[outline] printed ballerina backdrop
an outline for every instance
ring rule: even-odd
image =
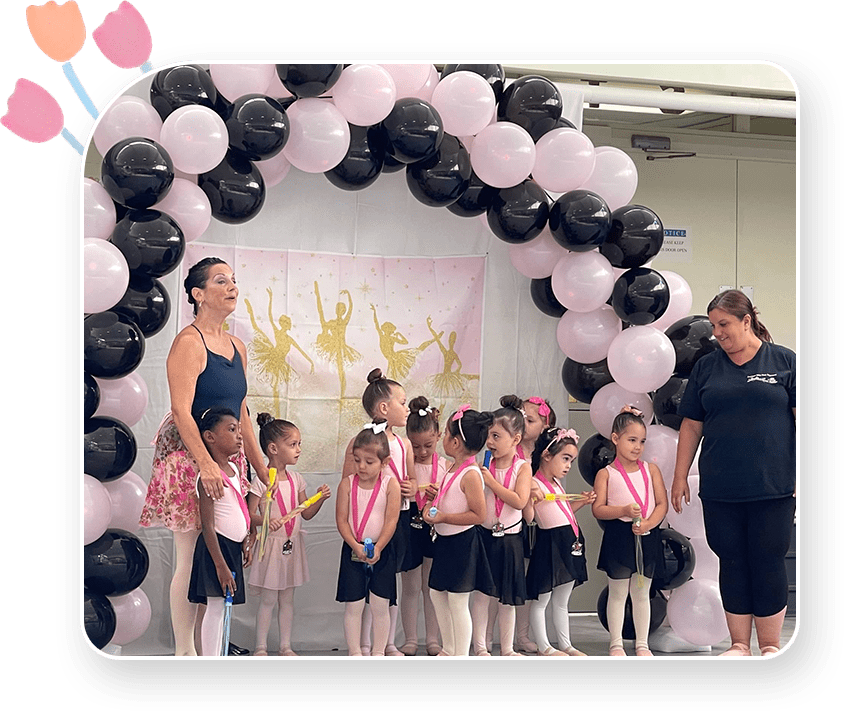
[[[248,405],[253,418],[261,411],[296,422],[309,445],[302,453],[301,471],[337,471],[348,441],[369,419],[359,401],[369,372],[376,367],[404,386],[409,399],[422,393],[444,412],[465,402],[478,403],[482,341],[485,256],[425,258],[368,256],[274,250],[191,243],[182,264],[182,280],[190,266],[206,256],[218,256],[232,265],[241,288],[237,310],[227,324],[248,347]],[[194,316],[189,306],[179,303],[180,328],[189,324]]]

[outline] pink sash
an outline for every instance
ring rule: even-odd
[[[518,457],[514,456],[513,460],[509,469],[505,475],[503,483],[504,488],[509,489],[509,485],[513,474],[515,465]],[[496,518],[500,519],[500,515],[504,505],[504,501],[494,495]],[[490,471],[495,478],[495,460],[493,459],[490,463]]]
[[[365,529],[366,524],[371,514],[376,500],[381,488],[382,480],[380,472],[378,478],[364,512],[363,520],[359,522],[358,513],[357,495],[359,487],[359,477],[356,473],[353,477],[351,488],[351,501],[353,524],[353,530],[356,540],[362,542],[362,535]]]
[[[238,487],[231,487],[235,494],[242,512],[246,521],[247,533],[251,530],[251,519],[246,502]],[[229,483],[226,480],[226,476],[222,479],[224,487],[229,487]],[[238,479],[239,481],[239,474]]]
[[[291,503],[289,511],[284,503],[279,486],[275,493],[275,498],[280,510],[282,517],[294,509],[297,504],[297,493],[293,479],[290,473],[287,473],[291,491]],[[288,538],[291,536],[296,523],[295,517],[283,525]]]
[[[434,500],[432,505],[436,506],[464,469],[476,463],[473,457],[469,457],[458,468],[450,479],[443,484]]]
[[[431,483],[435,485],[438,469],[438,455],[435,450],[432,455],[432,468]],[[425,506],[425,499],[418,491],[416,494],[416,500],[420,513]]]
[[[624,481],[634,500],[639,506],[641,510],[641,516],[645,519],[648,515],[648,507],[650,503],[649,488],[649,481],[647,472],[642,462],[637,460],[638,465],[643,478],[644,484],[645,498],[643,503],[641,498],[636,491],[628,474],[618,458],[612,463],[621,474]]]
[[[579,533],[579,528],[574,514],[568,501],[558,500],[554,501],[571,524],[571,525],[576,538]],[[536,478],[547,486],[550,494],[557,494],[552,484],[547,481],[540,471],[536,473]],[[562,489],[562,487],[560,487],[562,494]]]

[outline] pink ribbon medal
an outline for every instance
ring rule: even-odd
[[[238,477],[238,487],[232,486],[226,481],[227,477],[222,478],[224,487],[232,488],[232,489],[235,494],[242,512],[244,516],[246,524],[247,531],[247,535],[251,527],[251,519],[245,499],[239,489],[239,474]]]
[[[650,503],[648,475],[641,461],[637,461],[643,479],[645,495],[644,503],[636,490],[628,474],[618,458],[613,463],[621,474],[624,481],[634,500],[639,506],[642,513],[642,517],[647,517],[648,513],[648,508]]]
[[[359,488],[359,477],[356,473],[353,478],[351,489],[351,502],[353,525],[353,532],[357,540],[361,543],[364,530],[372,511],[382,483],[381,474],[379,473],[377,481],[373,489],[363,515],[363,519],[359,521],[358,514],[358,501],[357,496]]]
[[[291,504],[289,510],[285,505],[280,491],[280,487],[276,489],[275,496],[278,505],[283,518],[286,515],[296,507],[296,491],[293,479],[288,472],[288,482],[290,485],[291,494],[290,498]],[[292,534],[296,520],[295,518],[284,524],[286,533],[289,538]]]
[[[509,489],[517,458],[514,456],[512,463],[505,475],[502,484],[504,488]],[[494,495],[496,520],[500,518],[501,513],[503,509],[504,504],[503,500],[499,499],[497,495]],[[505,535],[503,527],[499,520],[496,521],[492,529],[492,535],[498,537]],[[490,461],[490,473],[497,479],[495,471],[495,460]]]
[[[557,499],[555,502],[560,509],[564,514],[571,525],[576,537],[579,535],[579,528],[576,519],[568,501]],[[543,483],[551,494],[558,494],[553,485],[544,476],[541,472],[537,472],[536,478]],[[560,486],[560,493],[565,493]]]

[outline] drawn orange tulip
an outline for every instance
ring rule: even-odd
[[[51,1],[41,6],[32,5],[27,7],[26,12],[27,21],[31,35],[41,50],[52,59],[59,62],[66,62],[76,55],[85,43],[86,31],[83,19],[77,3],[71,0],[60,6]]]

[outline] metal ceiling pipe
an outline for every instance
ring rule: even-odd
[[[789,100],[761,99],[756,98],[646,90],[589,85],[585,84],[554,83],[562,91],[578,92],[583,95],[583,103],[649,107],[659,109],[689,110],[715,113],[797,119],[797,102]]]

